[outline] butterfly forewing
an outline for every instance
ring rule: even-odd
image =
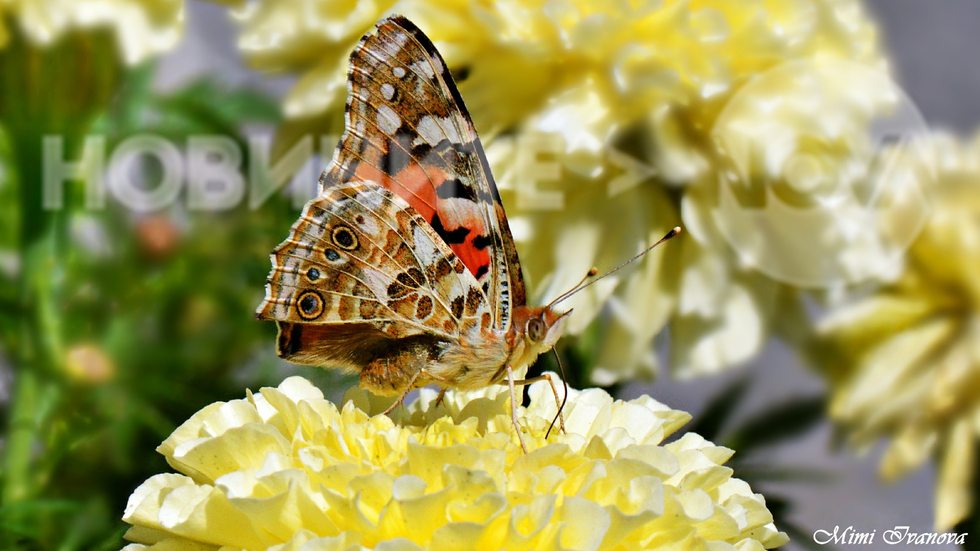
[[[502,331],[509,328],[512,309],[525,304],[525,292],[519,261],[502,206],[477,134],[448,69],[429,39],[412,22],[397,16],[380,22],[375,33],[366,35],[350,57],[349,96],[345,118],[346,130],[329,169],[320,177],[323,191],[349,180],[370,180],[395,193],[417,211],[477,281],[481,301],[490,306],[492,326]]]

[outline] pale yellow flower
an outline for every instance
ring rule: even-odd
[[[209,405],[180,427],[158,449],[180,474],[156,474],[132,494],[123,519],[132,524],[127,550],[207,550],[476,549],[666,549],[759,550],[784,544],[788,538],[774,527],[764,499],[722,465],[733,453],[690,433],[666,445],[662,441],[690,418],[645,396],[629,402],[615,401],[602,390],[571,391],[565,413],[568,433],[543,437],[557,407],[547,382],[531,387],[531,405],[519,413],[531,453],[522,453],[509,418],[509,395],[502,386],[471,393],[448,392],[444,405],[434,407],[435,392],[423,389],[413,405],[395,410],[392,418],[376,413],[389,404],[353,388],[339,410],[305,379],[294,377],[245,399]]]
[[[899,478],[934,458],[938,469],[935,510],[937,528],[948,529],[964,518],[974,505],[970,488],[977,464],[976,448],[980,431],[980,231],[980,139],[966,145],[944,135],[933,140],[937,157],[938,177],[931,195],[933,210],[925,228],[909,250],[902,275],[874,293],[834,312],[821,326],[821,337],[813,351],[832,382],[831,416],[849,431],[853,445],[866,450],[883,437],[890,441],[881,461],[881,474],[888,479]]]
[[[554,34],[538,28],[528,36],[564,36],[559,44],[572,50],[545,56],[565,69],[560,78],[549,76],[541,95],[550,98],[544,106],[523,114],[516,132],[489,142],[488,153],[502,187],[512,190],[508,211],[522,232],[518,239],[531,283],[532,293],[543,303],[569,288],[592,264],[608,270],[664,235],[674,224],[683,226],[687,235],[653,253],[639,269],[593,287],[566,303],[577,310],[570,323],[571,333],[582,329],[602,310],[606,324],[591,381],[606,384],[654,372],[658,364],[652,338],[669,326],[670,364],[676,375],[686,377],[717,372],[755,356],[775,324],[792,327],[800,314],[795,294],[734,252],[726,228],[719,228],[712,212],[718,205],[719,177],[731,170],[722,146],[750,140],[731,131],[739,124],[755,129],[779,123],[779,117],[763,110],[726,110],[750,82],[796,60],[847,60],[875,72],[883,68],[872,25],[855,2],[667,2],[636,10],[604,8],[593,2],[563,3],[562,15],[547,23],[562,30]],[[830,73],[821,76],[824,90],[836,91],[821,104],[793,100],[805,85],[790,79],[755,102],[783,97],[797,116],[788,120],[786,132],[752,142],[771,158],[807,154],[807,147],[845,138],[857,142],[866,135],[867,112],[879,114],[894,104],[893,90]],[[521,165],[521,154],[536,136],[549,136],[557,163],[556,176],[534,174]],[[851,126],[830,130],[816,123],[833,109],[844,119],[845,109],[865,117],[850,117]],[[462,85],[469,105],[483,100],[473,75]],[[785,178],[785,168],[777,164],[762,180],[766,187]],[[541,199],[560,195],[565,203],[559,208]],[[840,147],[839,159],[855,154],[853,147]],[[792,233],[796,224],[774,223],[783,232]],[[498,109],[488,97],[484,102],[488,113]],[[740,104],[753,104],[743,93]],[[509,105],[506,95],[497,101]]]
[[[466,76],[458,85],[481,135],[512,224],[533,299],[541,304],[567,290],[593,265],[609,270],[680,224],[694,230],[647,258],[639,268],[596,285],[565,303],[577,310],[567,329],[579,333],[604,311],[605,336],[591,380],[603,384],[654,372],[658,366],[652,338],[669,325],[673,368],[682,377],[715,372],[751,358],[764,343],[782,305],[794,296],[736,256],[708,211],[717,201],[717,178],[724,169],[714,134],[719,115],[745,85],[764,73],[792,60],[839,59],[883,69],[875,28],[856,0],[796,0],[613,2],[594,0],[503,0],[492,2],[445,0],[394,0],[354,3],[308,0],[293,3],[257,1],[237,13],[242,24],[241,49],[257,67],[301,74],[283,105],[288,119],[279,130],[280,154],[302,135],[340,134],[347,55],[360,36],[385,14],[400,13],[412,19],[434,42],[455,74]],[[882,91],[842,80],[830,83],[861,107],[881,104]],[[797,136],[806,138],[811,129],[801,124]]]
[[[184,0],[0,0],[0,18],[6,19],[11,17],[28,40],[42,46],[54,43],[67,32],[73,29],[111,28],[115,33],[122,57],[129,64],[137,63],[153,55],[168,50],[177,44],[183,30],[184,18]],[[0,22],[0,50],[7,43],[11,31]]]

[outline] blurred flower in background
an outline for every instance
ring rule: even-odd
[[[656,548],[769,549],[786,543],[786,535],[777,531],[763,498],[722,466],[733,453],[690,433],[668,444],[661,442],[690,418],[645,396],[629,402],[614,400],[602,390],[571,391],[567,405],[567,435],[555,431],[547,441],[544,436],[557,409],[548,382],[532,385],[530,405],[519,413],[531,452],[524,455],[513,432],[507,388],[496,385],[475,393],[448,391],[444,405],[434,406],[436,392],[423,390],[418,400],[388,417],[372,406],[373,396],[352,388],[341,411],[307,380],[295,376],[246,399],[208,405],[175,431],[158,449],[180,474],[159,474],[149,479],[131,495],[124,519],[131,524],[128,551],[177,548],[212,549],[384,548],[419,549],[649,549]]]
[[[881,460],[881,475],[888,480],[899,478],[934,458],[938,470],[935,501],[936,526],[946,531],[965,518],[974,507],[980,428],[980,280],[980,136],[965,144],[946,134],[932,138],[938,171],[932,192],[933,212],[921,233],[908,252],[904,269],[895,280],[833,312],[821,324],[813,352],[832,385],[830,415],[843,427],[854,445],[867,450],[883,436],[890,441]]]
[[[719,114],[742,86],[764,72],[794,59],[843,59],[882,71],[885,66],[873,25],[856,0],[614,3],[586,1],[464,3],[428,0],[347,3],[313,0],[288,4],[264,1],[240,3],[241,50],[256,68],[297,73],[301,76],[284,101],[286,119],[277,132],[280,156],[304,134],[341,133],[347,57],[358,38],[385,14],[400,13],[410,18],[431,37],[447,61],[482,137],[507,207],[533,298],[544,303],[570,288],[593,264],[604,272],[637,253],[678,224],[692,229],[691,235],[650,254],[638,268],[593,286],[566,302],[577,311],[569,323],[570,333],[595,332],[589,343],[579,380],[606,385],[655,372],[658,360],[653,338],[669,325],[670,364],[679,377],[713,373],[751,358],[765,342],[776,316],[789,327],[797,300],[794,293],[738,262],[707,212],[717,201],[717,180],[723,168],[712,132]],[[879,102],[881,93],[840,79],[830,85],[847,90],[857,105]],[[814,129],[799,127],[798,143],[804,142]],[[335,142],[321,144],[327,154]]]
[[[69,375],[82,382],[95,383],[105,382],[113,376],[115,370],[111,361],[98,346],[89,344],[76,346],[69,351],[64,363],[66,371]]]
[[[12,31],[8,26],[14,26],[32,43],[42,47],[56,43],[66,32],[85,29],[112,28],[121,56],[129,64],[139,63],[151,56],[168,50],[176,45],[182,34],[184,21],[184,0],[5,0],[0,5],[0,49],[7,45]]]

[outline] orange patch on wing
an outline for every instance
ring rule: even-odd
[[[439,200],[434,187],[426,173],[420,165],[412,165],[402,170],[393,178],[389,175],[366,163],[358,164],[355,176],[360,179],[377,182],[384,187],[395,193],[403,199],[431,223],[433,216],[437,209]],[[443,174],[440,183],[445,179]]]
[[[476,248],[474,240],[487,231],[483,226],[483,220],[478,213],[470,212],[461,224],[450,227],[446,223],[449,230],[464,226],[471,229],[464,242],[450,245],[453,251],[460,259],[471,273],[479,279],[483,277],[489,270],[490,264],[490,247]],[[442,217],[445,222],[446,217]]]
[[[451,249],[473,275],[479,279],[488,272],[491,258],[489,246],[478,248],[473,242],[481,236],[486,236],[488,232],[478,206],[474,203],[472,208],[463,209],[459,201],[451,207],[444,199],[439,198],[436,189],[446,181],[446,174],[436,166],[425,169],[419,164],[410,165],[393,176],[382,172],[366,163],[358,165],[356,176],[361,179],[374,181],[398,195],[416,210],[431,225],[437,212],[444,229],[450,232],[463,228],[470,230],[462,243],[447,243]]]

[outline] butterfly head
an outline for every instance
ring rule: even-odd
[[[515,310],[512,325],[513,329],[511,333],[513,354],[510,361],[511,365],[518,366],[529,365],[539,355],[553,348],[562,333],[567,315],[571,313],[571,310],[561,313],[557,312],[548,306],[540,307],[521,307]]]

